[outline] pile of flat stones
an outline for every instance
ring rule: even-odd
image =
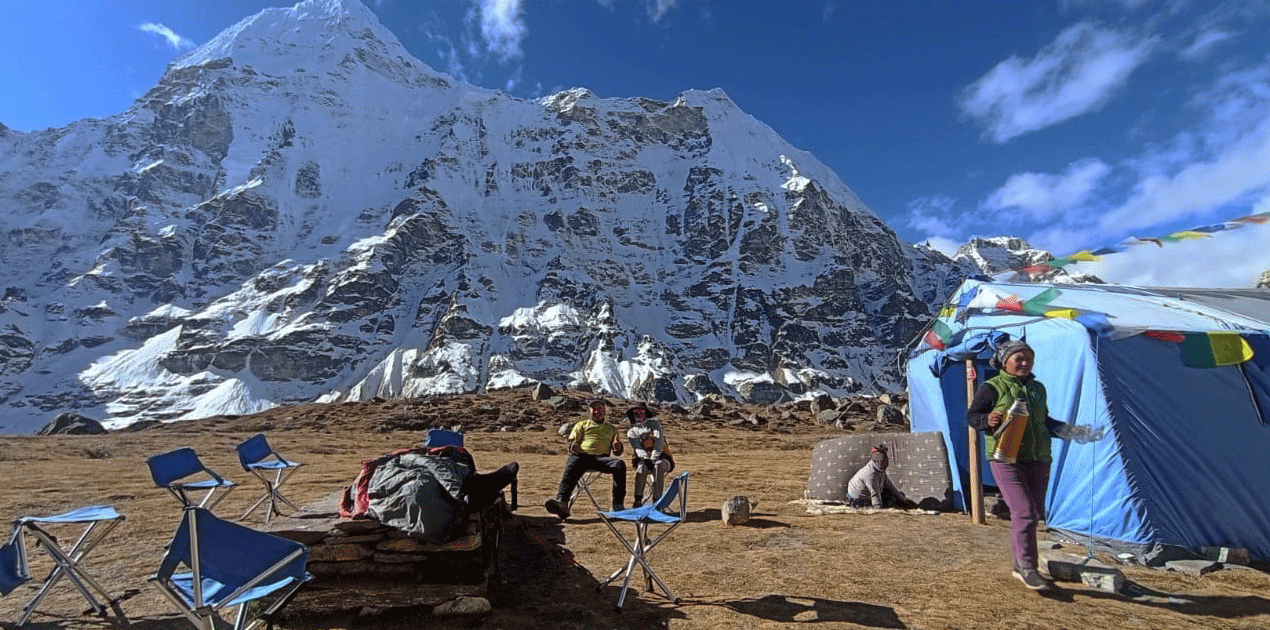
[[[364,608],[383,609],[439,605],[459,597],[480,597],[485,596],[489,578],[496,562],[496,548],[504,505],[500,504],[468,519],[463,534],[446,543],[435,544],[374,520],[342,519],[335,510],[338,493],[326,500],[303,508],[292,516],[275,520],[261,529],[309,545],[308,570],[314,577],[286,608],[291,611],[328,611]]]

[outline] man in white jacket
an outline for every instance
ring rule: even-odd
[[[643,505],[645,485],[650,475],[652,476],[652,494],[650,500],[654,502],[659,499],[663,491],[666,474],[674,469],[674,461],[668,451],[664,434],[660,422],[654,419],[656,415],[644,402],[627,410],[626,414],[632,426],[627,435],[632,453],[632,466],[635,470],[633,506],[637,507]]]

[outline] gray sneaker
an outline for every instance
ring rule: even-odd
[[[563,520],[569,518],[571,513],[567,502],[556,500],[558,499],[550,499],[545,502],[544,507],[548,512],[557,516]]]
[[[1041,576],[1037,570],[1033,569],[1020,569],[1016,568],[1013,572],[1014,577],[1018,579],[1028,588],[1032,590],[1041,591],[1047,590],[1051,588],[1052,584]]]

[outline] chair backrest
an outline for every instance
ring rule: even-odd
[[[165,579],[171,576],[181,564],[193,569],[196,565],[196,553],[199,577],[212,579],[226,586],[232,591],[259,577],[288,555],[297,551],[302,552],[281,568],[271,573],[271,582],[287,577],[305,580],[308,547],[304,544],[221,519],[205,508],[191,506],[186,508],[180,525],[172,539],[162,565],[156,575]],[[191,545],[191,530],[196,534],[197,549]]]
[[[175,450],[150,457],[147,461],[152,477],[156,485],[160,487],[166,487],[175,481],[206,470],[194,449],[189,447],[183,447]]]
[[[19,586],[30,580],[30,575],[25,572],[22,561],[22,551],[19,547],[21,540],[16,536],[0,547],[0,596],[8,595],[12,591]]]
[[[268,443],[264,434],[256,434],[236,446],[236,450],[240,464],[244,470],[249,469],[250,465],[261,461],[268,457],[273,453],[273,449]]]
[[[428,431],[425,441],[424,446],[428,447],[443,446],[464,446],[464,437],[462,433],[450,430],[433,428]]]
[[[687,510],[687,498],[689,471],[684,471],[672,479],[665,491],[655,504],[655,509],[659,510],[663,510],[669,507],[673,502],[677,495],[682,495],[680,498],[679,511],[681,518],[686,518]]]

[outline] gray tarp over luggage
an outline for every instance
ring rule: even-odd
[[[432,542],[441,543],[448,541],[463,522],[467,501],[463,488],[464,481],[475,471],[472,463],[455,457],[405,453],[385,462],[375,470],[369,485],[367,515],[386,525],[420,536]]]

